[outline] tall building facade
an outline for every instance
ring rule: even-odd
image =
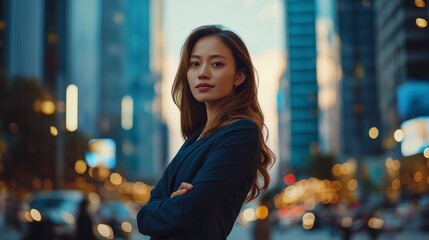
[[[324,156],[337,157],[340,151],[340,103],[341,99],[340,90],[341,72],[339,50],[339,43],[337,30],[337,21],[336,2],[333,0],[316,0],[316,27],[317,61],[318,104],[319,108],[319,154]]]
[[[340,42],[341,70],[342,74],[341,83],[341,132],[341,145],[340,157],[344,160],[351,158],[358,159],[367,156],[381,155],[381,138],[371,139],[368,133],[372,127],[380,129],[379,111],[378,102],[378,93],[375,64],[375,26],[374,5],[367,1],[358,1],[338,0],[338,31]]]
[[[6,53],[5,38],[6,34],[5,33],[6,21],[5,23],[6,8],[5,10],[6,5],[5,0],[0,0],[0,76],[4,77],[6,73],[5,58],[6,58],[5,51]]]
[[[116,144],[116,170],[122,173],[128,180],[143,181],[152,184],[159,178],[167,162],[168,145],[167,140],[167,126],[161,118],[160,86],[162,66],[162,1],[118,0],[105,1],[97,0],[88,1],[84,0],[0,0],[0,74],[6,74],[9,79],[20,76],[41,79],[43,85],[51,91],[58,101],[57,126],[60,132],[57,138],[57,157],[59,165],[64,161],[64,137],[62,133],[67,110],[62,107],[66,101],[66,88],[72,84],[77,86],[78,93],[78,132],[84,134],[86,138],[112,138]],[[57,168],[60,179],[64,171],[63,166]],[[129,116],[123,116],[125,111]],[[132,119],[123,120],[127,117]]]
[[[73,84],[77,86],[78,92],[78,130],[90,136],[96,136],[98,132],[97,120],[100,110],[99,106],[100,102],[100,49],[101,27],[101,0],[90,1],[80,0],[68,0],[58,3],[59,11],[58,27],[59,47],[61,49],[59,53],[59,62],[57,76],[58,85],[57,92],[57,99],[64,101],[67,86]]]
[[[318,112],[318,94],[317,73],[316,56],[317,52],[316,45],[316,2],[313,0],[286,0],[285,3],[286,53],[287,51],[286,69],[280,84],[280,91],[286,91],[280,95],[279,101],[284,101],[282,105],[286,108],[280,112],[280,135],[284,132],[289,134],[288,136],[279,136],[280,149],[285,148],[280,154],[280,161],[287,162],[279,166],[285,165],[295,172],[298,177],[305,177],[306,171],[310,156],[310,150],[311,146],[319,143]]]
[[[58,56],[58,31],[57,26],[58,22],[57,19],[58,7],[59,2],[55,0],[45,0],[45,10],[44,33],[43,37],[44,39],[44,86],[48,88],[51,92],[55,92],[57,84],[56,78],[57,80]]]
[[[133,0],[129,1],[109,1],[103,2],[102,11],[102,33],[101,88],[101,111],[100,124],[101,136],[111,136],[117,144],[118,169],[127,174],[127,178],[131,180],[141,180],[153,184],[159,177],[165,166],[167,149],[166,126],[160,116],[161,105],[159,93],[157,89],[161,79],[161,69],[153,67],[155,61],[160,59],[162,45],[153,37],[154,32],[159,30],[162,13],[162,6],[160,1],[146,1]],[[125,124],[124,108],[131,109],[128,116],[132,118]]]
[[[427,23],[429,19],[428,12],[428,1],[379,0],[375,1],[376,27],[377,36],[376,41],[377,63],[377,76],[379,83],[379,92],[382,127],[381,132],[385,142],[384,147],[388,149],[392,147],[390,143],[394,133],[400,126],[401,120],[397,111],[397,87],[409,80],[429,81],[429,43],[428,45],[429,33]]]
[[[124,131],[121,126],[121,118],[122,100],[126,94],[126,87],[125,70],[126,66],[125,57],[125,35],[124,26],[125,22],[124,1],[103,1],[102,6],[101,19],[102,23],[101,28],[101,49],[100,96],[100,114],[99,119],[100,137],[113,139],[116,144],[116,158],[117,156],[116,168],[122,173],[126,173],[126,163],[122,148]]]
[[[8,79],[13,79],[17,77],[33,78],[39,81],[43,81],[43,63],[44,41],[43,32],[44,34],[44,12],[45,0],[18,0],[14,1],[5,1],[4,8],[5,19],[4,19],[1,27],[6,32],[4,42],[1,43],[6,46],[5,55],[6,72]]]
[[[377,74],[379,89],[383,145],[386,155],[386,159],[395,159],[401,161],[401,170],[397,177],[401,179],[401,189],[388,188],[386,194],[390,199],[395,200],[399,197],[406,198],[427,193],[429,189],[428,181],[420,181],[414,177],[407,180],[407,176],[416,176],[420,175],[427,176],[429,172],[429,168],[426,164],[429,148],[429,103],[427,96],[429,89],[429,30],[428,26],[429,16],[428,12],[429,4],[426,0],[405,1],[399,0],[388,1],[384,0],[375,1],[376,29]],[[403,138],[398,138],[398,133],[403,135]],[[389,180],[393,182],[394,178]]]

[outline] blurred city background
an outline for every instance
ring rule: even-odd
[[[259,74],[259,98],[265,114],[269,131],[269,144],[277,156],[277,161],[270,172],[273,181],[269,190],[256,200],[244,205],[228,240],[255,239],[428,239],[429,232],[429,2],[425,0],[236,0],[202,1],[194,0],[0,0],[0,239],[73,239],[76,235],[76,224],[80,200],[87,198],[94,231],[98,239],[149,239],[137,233],[135,217],[137,212],[149,199],[150,191],[181,144],[178,112],[171,100],[170,89],[178,62],[181,46],[192,28],[206,24],[222,24],[238,32],[248,46]]]

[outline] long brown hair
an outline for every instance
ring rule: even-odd
[[[223,106],[222,111],[217,114],[212,122],[207,126],[208,134],[240,118],[246,118],[255,122],[259,128],[260,158],[257,170],[257,174],[253,180],[252,187],[245,201],[250,201],[258,196],[261,190],[266,190],[270,182],[268,170],[274,163],[275,157],[272,151],[267,147],[264,135],[264,129],[266,133],[268,139],[268,131],[264,123],[264,117],[257,99],[256,71],[252,63],[250,55],[244,43],[238,35],[220,25],[205,25],[197,28],[189,35],[184,44],[181,51],[181,58],[171,91],[173,99],[180,111],[181,115],[181,128],[183,137],[186,139],[194,132],[207,124],[207,116],[205,104],[196,100],[193,96],[191,92],[187,77],[187,73],[189,66],[189,61],[192,50],[197,41],[204,37],[213,35],[219,38],[231,51],[236,63],[236,71],[241,71],[246,77],[245,81],[236,88],[234,96]],[[261,185],[258,184],[258,179],[262,180]]]

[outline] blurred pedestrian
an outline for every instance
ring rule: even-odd
[[[270,181],[268,171],[274,160],[274,155],[266,145],[264,133],[265,127],[264,118],[257,99],[256,74],[248,51],[244,43],[236,33],[219,25],[200,26],[193,31],[186,40],[182,50],[180,63],[172,88],[172,96],[180,111],[182,134],[186,140],[152,191],[150,200],[137,214],[138,231],[155,239],[226,239],[230,232],[244,202],[254,199],[261,190],[266,190]]]
[[[254,221],[253,234],[254,240],[270,240],[271,238],[271,227],[270,210],[272,203],[271,205],[272,200],[267,196],[269,195],[264,195],[261,199],[260,203],[260,207],[265,207],[268,211],[266,216],[258,216],[258,218]]]
[[[90,240],[95,240],[96,238],[93,229],[93,222],[90,214],[88,208],[89,202],[87,198],[85,198],[80,202],[77,218],[77,240],[83,240],[81,239]]]
[[[27,240],[42,240],[40,239],[46,240],[50,240],[54,239],[54,231],[53,233],[54,224],[48,219],[44,219],[41,221],[35,221],[31,222],[28,226],[28,230],[22,239]]]

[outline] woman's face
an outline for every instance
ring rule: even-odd
[[[236,71],[236,63],[231,51],[222,41],[215,36],[207,36],[198,40],[194,46],[191,53],[187,75],[188,82],[192,93],[195,99],[200,102],[204,102],[207,107],[215,106],[219,106],[226,100],[230,99],[236,86],[240,85],[244,80],[244,74]]]

